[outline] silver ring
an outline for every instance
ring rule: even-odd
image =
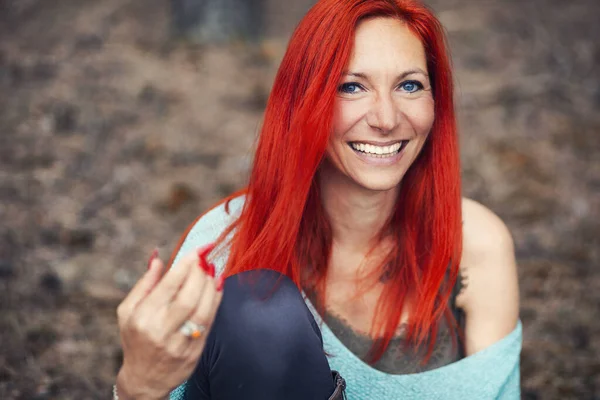
[[[182,325],[179,330],[183,335],[189,338],[194,339],[199,339],[206,330],[206,326],[194,322],[187,319]]]

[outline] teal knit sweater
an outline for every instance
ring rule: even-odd
[[[472,400],[516,400],[520,399],[520,373],[519,366],[522,336],[522,326],[520,321],[513,332],[498,342],[475,354],[443,367],[426,372],[402,375],[389,374],[372,368],[357,357],[342,344],[323,321],[310,302],[306,301],[321,329],[326,352],[330,355],[329,360],[331,369],[339,371],[346,381],[347,387],[346,391],[348,400],[385,399],[418,400]],[[208,212],[193,227],[182,245],[174,261],[176,264],[182,255],[216,240],[223,230],[232,223],[239,214],[243,205],[243,198],[236,198],[230,204],[229,215],[222,205]],[[185,396],[185,382],[171,393],[170,400],[183,400]],[[228,252],[223,251],[221,256],[215,262],[217,274],[222,273]]]

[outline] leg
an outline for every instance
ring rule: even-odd
[[[323,350],[321,333],[296,286],[290,279],[270,270],[256,270],[231,277],[226,280],[223,299],[198,367],[188,382],[187,399],[235,400],[239,399],[254,400],[307,400],[329,399],[335,388],[328,362]]]

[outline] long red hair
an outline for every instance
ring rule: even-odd
[[[246,198],[240,217],[221,235],[220,242],[233,231],[225,272],[227,276],[257,268],[270,268],[288,276],[300,287],[309,285],[321,301],[325,298],[325,284],[332,240],[330,225],[322,207],[315,177],[326,152],[338,86],[351,54],[356,26],[363,19],[374,17],[395,18],[405,23],[424,45],[435,104],[435,119],[430,135],[419,156],[404,177],[396,208],[381,235],[393,235],[395,245],[378,272],[390,278],[378,302],[371,334],[379,338],[372,348],[370,361],[374,363],[381,357],[397,329],[407,299],[410,294],[411,306],[406,339],[418,347],[428,342],[427,360],[431,354],[442,315],[452,320],[447,305],[457,275],[462,246],[461,199],[459,153],[453,102],[453,83],[443,28],[431,11],[419,2],[411,0],[320,0],[307,14],[294,32],[276,77],[266,110],[248,186],[244,191]]]

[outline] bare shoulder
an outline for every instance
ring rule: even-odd
[[[485,206],[471,199],[463,198],[462,204],[463,222],[463,252],[471,253],[470,256],[480,255],[480,256],[501,251],[508,251],[513,252],[513,244],[512,237],[506,225],[498,216]]]
[[[472,354],[492,344],[505,336],[515,328],[518,319],[519,305],[519,295],[516,262],[512,237],[504,222],[488,208],[475,201],[465,198],[462,203],[463,221],[463,251],[460,268],[465,285],[457,300],[457,305],[463,309],[467,317],[466,335],[467,339],[467,354]]]

